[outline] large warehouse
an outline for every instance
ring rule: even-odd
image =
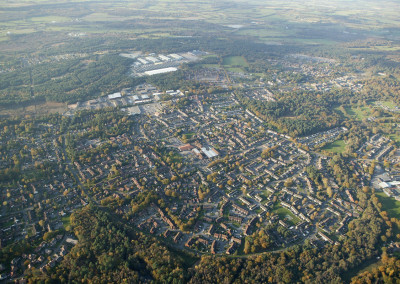
[[[158,69],[154,70],[148,71],[143,72],[147,75],[152,76],[150,75],[155,75],[164,73],[173,72],[177,71],[178,69],[174,67],[170,67],[166,68]]]

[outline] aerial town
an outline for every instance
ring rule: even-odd
[[[6,0],[0,4],[0,283],[188,283],[192,284],[259,283],[400,283],[400,34],[399,1],[344,0],[292,1],[228,0],[178,1]]]
[[[308,241],[316,247],[337,243],[346,232],[348,223],[363,211],[355,200],[356,193],[350,188],[339,191],[336,177],[330,167],[331,157],[311,152],[321,144],[334,140],[348,131],[345,127],[336,128],[299,139],[278,133],[265,127],[263,120],[249,110],[242,108],[234,93],[226,89],[224,93],[186,96],[179,90],[161,91],[149,84],[144,84],[96,99],[71,105],[64,115],[69,118],[79,115],[79,119],[68,126],[74,136],[58,134],[58,129],[50,123],[35,124],[35,137],[30,134],[15,136],[14,140],[32,158],[22,166],[27,169],[38,167],[43,163],[55,168],[51,182],[38,179],[17,184],[6,193],[11,197],[3,205],[1,215],[2,225],[1,246],[19,239],[30,238],[35,246],[34,252],[11,260],[10,278],[21,274],[24,261],[28,270],[34,267],[43,271],[52,267],[78,242],[69,229],[69,215],[77,209],[91,203],[111,206],[115,212],[142,232],[162,238],[173,247],[199,254],[231,255],[273,251]],[[351,166],[356,179],[366,186],[372,178],[377,190],[382,189],[389,196],[400,199],[399,176],[397,172],[371,173],[371,164],[386,159],[395,148],[389,139],[377,133],[356,152],[364,159],[353,159]],[[127,131],[120,134],[112,132],[118,122],[114,119],[102,121],[109,134],[102,138],[96,134],[96,126],[90,121],[99,117],[90,115],[90,111],[101,109],[106,113],[119,109],[126,115],[119,115],[121,121],[132,120]],[[253,95],[266,100],[273,100],[273,94],[267,89],[256,88]],[[150,190],[162,198],[140,202]],[[319,190],[322,185],[330,189],[326,193]],[[317,171],[321,177],[314,177]]]

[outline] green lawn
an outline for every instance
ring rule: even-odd
[[[235,73],[244,73],[243,69],[236,67],[230,67],[225,69],[227,70],[227,71]]]
[[[346,113],[345,113],[340,109],[340,105],[339,107],[335,107],[333,110],[339,115],[342,117],[346,117]]]
[[[32,16],[31,21],[38,23],[45,23],[58,22],[56,23],[65,22],[70,22],[71,20],[72,19],[68,17],[56,16],[43,16],[39,17],[33,17]]]
[[[353,118],[357,118],[355,119],[361,120],[368,117],[370,113],[370,109],[365,107],[360,108],[354,107],[345,107],[345,109],[347,113],[347,115],[351,116]]]
[[[367,118],[369,117],[371,113],[370,108],[364,107],[360,108],[358,108],[354,109],[355,112],[357,117],[359,118],[357,119],[363,120],[361,119]]]
[[[239,67],[248,67],[249,65],[245,58],[242,56],[229,56],[223,58],[223,64],[224,66]]]
[[[371,116],[372,112],[371,108],[367,106],[368,107],[345,106],[342,110],[340,106],[334,109],[335,112],[343,117],[353,119],[362,120]]]
[[[382,204],[382,210],[388,211],[387,212],[389,217],[391,217],[400,218],[400,202],[395,200],[394,198],[389,197],[383,192],[377,192],[376,194],[379,200]]]
[[[32,237],[33,235],[33,231],[32,227],[30,227],[27,229],[27,233],[29,237]]]
[[[121,21],[125,20],[125,17],[120,17],[116,15],[112,15],[105,13],[101,13],[101,12],[99,13],[93,13],[84,17],[83,20],[91,22],[102,21],[102,22],[106,21],[110,21],[114,22],[117,21]]]
[[[364,268],[362,269],[357,273],[362,273],[366,271],[372,271],[372,269],[377,268],[383,264],[381,260],[372,259],[372,260],[366,262],[365,265],[368,265]]]
[[[9,228],[10,226],[14,224],[14,220],[11,220],[7,222],[2,224],[0,227],[3,229]]]
[[[381,101],[378,103],[380,103],[384,106],[391,108],[394,108],[398,105],[391,101]]]
[[[273,210],[272,212],[278,215],[281,220],[285,219],[285,222],[289,225],[295,225],[300,222],[300,219],[295,216],[291,211],[285,208],[280,205],[275,205]]]
[[[195,132],[188,132],[190,133],[186,133],[182,134],[187,136],[186,137],[189,139],[192,138],[195,134]]]
[[[345,149],[346,144],[345,144],[344,140],[337,140],[333,142],[328,144],[322,148],[320,149],[323,150],[334,153],[343,153]]]
[[[389,135],[390,139],[391,139],[396,142],[396,144],[399,148],[400,144],[400,132],[395,133],[397,134],[393,134]]]
[[[375,258],[371,258],[373,259],[363,262],[361,265],[344,273],[342,279],[346,281],[347,283],[350,282],[352,277],[354,277],[359,274],[368,271],[372,271],[372,269],[377,268],[381,265],[382,265],[382,261]]]
[[[213,69],[218,68],[216,69],[220,68],[220,65],[216,64],[201,64],[201,66],[203,66],[205,68]]]
[[[70,225],[70,216],[64,216],[63,215],[62,220],[64,227],[65,228]]]
[[[383,51],[398,51],[400,50],[400,46],[374,46],[373,49],[375,49]]]
[[[263,201],[266,200],[269,195],[271,195],[271,193],[266,190],[263,190],[261,194],[260,193],[260,197],[261,197]]]

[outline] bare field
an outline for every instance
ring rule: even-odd
[[[4,108],[0,109],[0,116],[9,116],[32,115],[39,115],[57,113],[64,113],[67,109],[67,107],[65,103],[50,102],[45,102],[47,103],[40,103],[36,105],[32,105],[24,107],[16,107]]]

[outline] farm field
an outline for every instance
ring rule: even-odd
[[[6,2],[0,8],[0,13],[2,26],[0,40],[6,40],[5,36],[7,32],[11,34],[29,34],[39,32],[62,31],[89,32],[94,29],[103,34],[118,32],[122,33],[135,34],[132,30],[139,26],[141,31],[145,33],[156,27],[163,33],[169,34],[171,30],[166,23],[186,21],[188,23],[195,21],[207,22],[214,31],[218,30],[240,35],[255,37],[266,43],[287,43],[312,45],[319,44],[330,45],[347,39],[348,35],[344,30],[349,29],[363,31],[372,24],[377,28],[376,34],[381,33],[378,28],[383,28],[397,23],[398,16],[389,5],[385,6],[370,3],[367,10],[363,5],[357,5],[357,0],[352,4],[354,10],[350,11],[342,9],[340,5],[335,5],[327,1],[321,1],[320,6],[326,5],[329,9],[316,12],[316,4],[312,3],[305,4],[295,1],[288,3],[273,1],[267,4],[257,0],[253,0],[248,3],[236,2],[234,6],[224,2],[203,1],[199,3],[165,0],[152,2],[148,1],[132,3],[105,2],[98,6],[92,1],[81,1],[76,5],[67,1],[57,1],[65,9],[49,6],[51,1],[43,0],[30,1]],[[196,25],[189,24],[174,27],[172,32],[188,32],[192,33]],[[26,7],[35,3],[46,7],[40,16]],[[377,46],[378,49],[386,51],[396,51],[399,47],[389,44]],[[385,13],[385,17],[377,23],[375,15]],[[325,25],[317,26],[313,25],[319,21],[324,21]],[[339,17],[343,24],[336,25]],[[250,20],[246,15],[251,15]]]
[[[67,109],[67,108],[66,104],[62,103],[54,102],[43,102],[32,105],[31,105],[24,107],[4,108],[0,108],[0,115],[5,115],[3,116],[12,115],[34,115],[38,113],[42,114],[61,113],[59,114],[64,113]]]

